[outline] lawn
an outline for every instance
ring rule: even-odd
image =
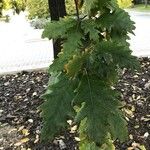
[[[139,5],[135,5],[131,8],[128,9],[131,10],[132,10],[144,12],[150,12],[150,5],[148,5],[145,9],[145,5],[143,4],[137,4]]]

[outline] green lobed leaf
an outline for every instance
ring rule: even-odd
[[[89,55],[88,51],[84,51],[79,55],[75,55],[74,54],[73,59],[72,59],[68,62],[69,63],[65,65],[65,69],[68,76],[72,78],[75,78],[78,74],[83,72],[85,63],[87,58],[88,58],[90,54]]]
[[[54,21],[47,24],[43,32],[42,37],[42,38],[55,39],[62,37],[66,37],[65,36],[70,29],[76,26],[77,23],[76,20],[70,17],[65,17],[67,18],[61,18],[60,21]]]
[[[77,95],[75,98],[74,102],[79,105],[84,104],[81,109],[77,114],[75,120],[80,123],[83,119],[85,119],[84,128],[83,127],[81,131],[80,129],[80,133],[84,135],[87,135],[88,138],[96,143],[100,143],[102,144],[106,142],[108,133],[110,133],[113,139],[120,138],[122,138],[124,134],[124,139],[126,138],[127,132],[126,130],[122,130],[122,127],[126,129],[126,125],[122,116],[120,112],[119,108],[121,105],[119,101],[117,99],[117,93],[111,89],[108,85],[95,76],[91,76],[85,75],[82,79],[77,91]],[[117,133],[115,132],[123,133],[122,137],[118,136],[116,138]],[[118,121],[122,122],[119,124],[113,122],[117,117]],[[112,126],[116,129],[117,128],[118,130],[112,130],[111,126]],[[109,120],[113,120],[111,125],[109,124]]]
[[[88,34],[89,34],[90,40],[97,41],[99,40],[99,36],[100,32],[97,28],[97,26],[96,22],[95,22],[91,19],[87,19],[89,20],[83,20],[81,23],[81,27],[84,31],[85,35]]]
[[[67,65],[66,63],[65,69],[67,73],[68,76],[74,78],[79,72],[80,71],[84,61],[83,57],[78,55],[74,55],[72,60],[69,61]]]
[[[112,113],[108,116],[108,120],[110,127],[110,132],[114,140],[118,139],[117,138],[122,142],[124,142],[124,140],[128,138],[127,122],[125,120],[121,111],[117,110],[119,111],[114,111],[114,113]]]
[[[119,37],[119,35],[121,36],[126,35],[128,33],[132,33],[133,35],[133,31],[135,28],[134,23],[135,22],[131,21],[129,14],[123,10],[118,8],[119,9],[117,9],[111,13],[105,13],[100,16],[97,20],[98,24],[103,28],[106,28],[111,31],[119,33],[118,34]]]
[[[102,11],[104,7],[107,7],[111,0],[85,0],[86,11],[89,15],[93,14],[92,15],[96,13],[97,11],[101,10]]]
[[[100,43],[95,46],[95,51],[93,51],[93,54],[97,57],[103,56],[107,54],[110,57],[107,60],[107,65],[111,65],[112,63],[121,68],[125,68],[124,67],[128,68],[137,69],[139,65],[137,64],[139,64],[136,58],[136,57],[131,55],[132,51],[129,48],[129,47],[123,45],[119,45],[116,43],[109,41],[105,41]],[[109,60],[109,64],[108,63]]]
[[[87,141],[85,141],[81,143],[79,147],[80,147],[80,150],[100,150],[100,148],[96,146],[97,145],[93,142]]]
[[[67,126],[67,120],[69,117],[73,117],[74,113],[74,112],[73,108],[71,104],[74,97],[74,90],[73,83],[64,76],[66,75],[60,74],[57,77],[56,75],[57,80],[50,85],[49,86],[46,92],[42,97],[45,101],[40,107],[40,108],[42,111],[41,115],[43,119],[44,123],[44,125],[42,131],[42,139],[44,140],[49,139],[53,139],[56,134],[58,133]]]
[[[63,71],[65,69],[65,65],[72,59],[74,55],[79,54],[80,54],[81,50],[80,52],[80,46],[82,45],[81,41],[82,35],[79,31],[76,31],[75,29],[72,31],[67,33],[67,39],[64,41],[62,51],[58,54],[58,58],[54,60],[53,64],[50,66],[49,71],[50,73],[55,72]]]

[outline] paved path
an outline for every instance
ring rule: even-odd
[[[14,72],[22,70],[28,70],[33,69],[44,68],[48,66],[52,61],[53,57],[52,42],[45,39],[41,39],[42,30],[33,29],[30,25],[26,20],[23,13],[19,16],[17,15],[13,17],[9,23],[0,22],[0,73]]]
[[[19,15],[17,15],[13,17],[9,23],[0,22],[0,74],[4,73],[20,71],[21,70],[26,70],[42,68],[48,67],[51,62],[52,62],[53,58],[52,42],[49,41],[45,39],[41,39],[41,36],[42,30],[34,30],[26,20],[23,14]],[[150,56],[150,15],[148,14],[130,12],[132,18],[136,23],[136,27],[137,27],[135,31],[136,36],[131,36],[131,47],[133,50],[133,54],[137,56]]]
[[[134,32],[135,32],[135,36],[131,35],[131,39],[130,42],[132,51],[133,49],[133,54],[137,56],[150,56],[150,13],[133,12],[131,10],[131,13],[130,11],[131,19],[135,21],[136,29]]]

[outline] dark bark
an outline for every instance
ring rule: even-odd
[[[66,16],[66,13],[65,0],[48,0],[50,14],[51,16],[51,20],[54,21],[58,21],[60,17],[62,17]],[[54,54],[54,58],[57,58],[58,53],[61,51],[61,39],[59,39],[53,42]]]

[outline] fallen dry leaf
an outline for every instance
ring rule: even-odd
[[[23,135],[28,136],[30,134],[29,131],[30,130],[24,129],[23,128],[22,133]]]

